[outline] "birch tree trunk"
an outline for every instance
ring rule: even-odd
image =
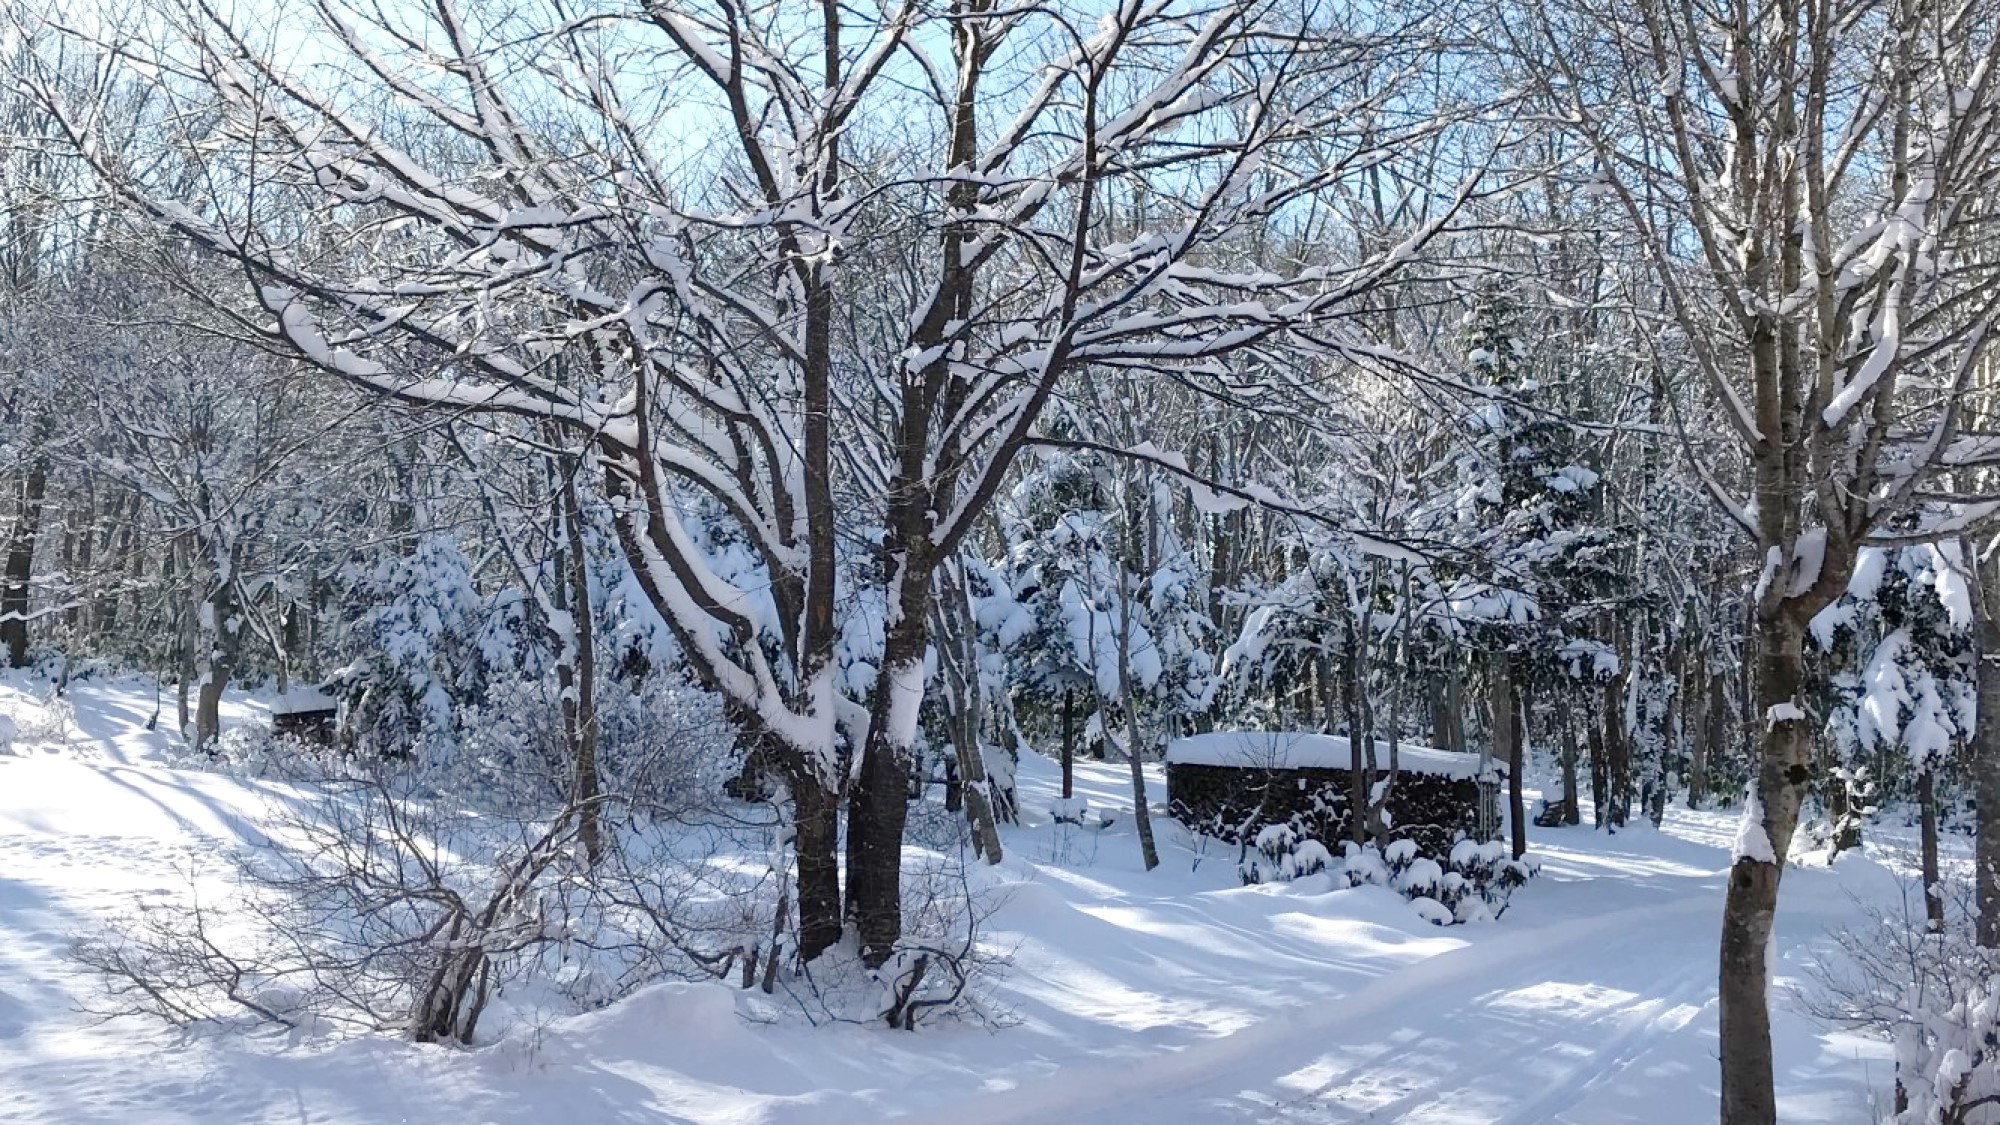
[[[974,843],[975,854],[990,864],[999,864],[1003,857],[994,801],[980,738],[982,703],[978,645],[969,594],[962,567],[954,562],[940,569],[936,610],[940,665],[948,695],[954,756],[962,806]]]
[[[567,644],[573,651],[557,664],[561,704],[570,745],[572,768],[570,799],[579,817],[578,832],[588,862],[594,866],[602,856],[598,747],[599,729],[596,689],[594,629],[588,556],[575,478],[579,466],[575,458],[559,465],[561,515],[567,542],[567,572],[558,582],[567,581],[569,622]]]
[[[1804,680],[1802,626],[1787,615],[1771,615],[1763,620],[1758,681],[1759,714],[1766,716],[1754,800],[1746,805],[1744,830],[1753,846],[1733,861],[1726,895],[1720,949],[1719,998],[1720,1036],[1728,1046],[1722,1055],[1722,1120],[1728,1124],[1776,1121],[1773,1062],[1768,1008],[1768,947],[1775,918],[1783,864],[1811,778],[1809,730],[1796,703]]]

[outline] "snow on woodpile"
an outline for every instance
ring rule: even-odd
[[[1195,735],[1171,742],[1165,751],[1168,765],[1195,765],[1263,769],[1347,769],[1352,767],[1352,751],[1347,737],[1319,733],[1235,731]],[[1482,776],[1481,759],[1477,754],[1448,751],[1412,744],[1398,746],[1396,754],[1399,771],[1457,779],[1473,779]],[[1374,742],[1374,769],[1388,770],[1391,750],[1385,741]],[[1493,775],[1504,774],[1504,763],[1488,760],[1485,771]]]
[[[270,708],[272,727],[275,733],[307,742],[330,746],[336,742],[338,701],[320,689],[309,685],[295,686],[273,699]]]
[[[336,711],[339,702],[326,692],[310,686],[294,686],[289,690],[273,698],[270,705],[270,712],[275,716]]]
[[[1166,770],[1169,805],[1175,818],[1198,833],[1232,843],[1254,840],[1258,831],[1269,825],[1288,825],[1301,836],[1327,843],[1347,839],[1351,833],[1351,752],[1347,738],[1316,733],[1236,731],[1193,736],[1168,745]],[[1415,745],[1397,747],[1398,773],[1394,784],[1387,784],[1388,744],[1375,742],[1376,785],[1369,802],[1383,802],[1391,838],[1413,841],[1425,855],[1444,856],[1457,840],[1476,836],[1495,820],[1492,803],[1503,770],[1491,762],[1482,772],[1480,756]]]

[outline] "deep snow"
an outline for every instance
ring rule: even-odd
[[[73,685],[70,716],[51,716],[41,688],[16,679],[0,689],[0,711],[19,727],[13,756],[0,755],[0,1121],[80,1125],[87,1122],[842,1122],[901,1115],[938,1122],[1130,1121],[1689,1122],[1713,1119],[1715,1098],[1714,944],[1736,813],[1674,810],[1664,831],[1536,830],[1532,841],[1544,867],[1500,922],[1438,929],[1382,888],[1327,891],[1324,879],[1240,888],[1230,851],[1197,845],[1161,819],[1163,866],[1142,873],[1131,828],[1126,766],[1079,762],[1078,792],[1115,822],[1101,831],[1049,823],[1057,770],[1039,758],[1020,767],[1024,826],[1006,831],[1005,900],[987,925],[991,942],[1013,954],[994,999],[1012,1015],[1008,1027],[948,1026],[916,1032],[745,1022],[740,995],[721,985],[659,985],[601,1013],[524,1018],[481,1049],[419,1047],[381,1036],[317,1043],[276,1033],[184,1035],[131,1019],[102,1022],[75,1009],[92,987],[64,958],[68,942],[144,897],[183,894],[176,865],[252,837],[273,787],[165,766],[174,739],[143,730],[152,690],[135,683]],[[1775,1018],[1783,1121],[1867,1122],[1889,1071],[1886,1045],[1824,1028],[1784,1007]],[[1830,930],[1859,919],[1857,901],[1897,896],[1897,876],[1865,857],[1801,869],[1788,873],[1779,926],[1778,975],[1795,979]],[[226,721],[258,717],[262,704],[232,698]]]

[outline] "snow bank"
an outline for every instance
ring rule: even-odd
[[[1177,740],[1168,745],[1165,758],[1169,764],[1281,769],[1319,768],[1340,770],[1352,766],[1352,752],[1347,737],[1315,733],[1238,731],[1207,733]],[[1406,743],[1397,748],[1399,770],[1457,779],[1471,779],[1481,776],[1481,758],[1476,754],[1447,751]],[[1378,739],[1374,745],[1374,769],[1387,770],[1389,763],[1389,745]],[[1504,763],[1488,761],[1487,771],[1496,776],[1504,774]]]

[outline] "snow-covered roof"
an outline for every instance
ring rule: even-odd
[[[1166,760],[1170,764],[1279,769],[1317,768],[1342,770],[1352,766],[1352,754],[1347,737],[1307,732],[1236,731],[1201,734],[1177,740],[1167,746]],[[1477,778],[1481,772],[1480,754],[1448,751],[1412,744],[1398,744],[1397,757],[1399,770],[1460,779]],[[1374,743],[1374,767],[1380,771],[1389,768],[1389,745],[1379,740]],[[1504,763],[1488,761],[1488,769],[1497,775],[1504,773]]]
[[[311,712],[336,710],[339,702],[331,696],[311,686],[295,686],[271,700],[270,708],[272,715],[284,715]]]

